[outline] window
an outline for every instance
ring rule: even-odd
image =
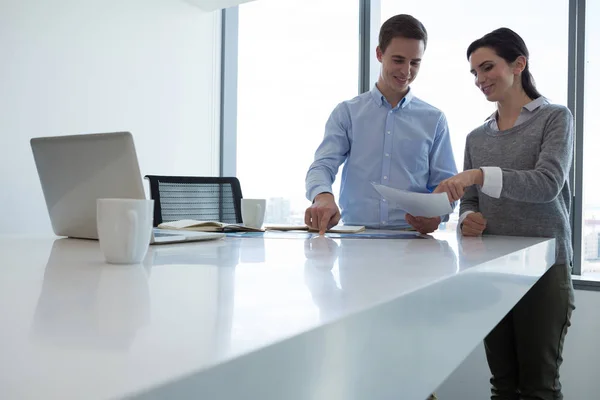
[[[600,192],[597,173],[600,169],[600,158],[597,154],[600,150],[600,140],[597,133],[600,129],[600,124],[595,114],[600,106],[600,79],[596,72],[600,66],[600,25],[592,23],[600,18],[600,4],[596,2],[587,2],[586,9],[586,36],[585,65],[584,116],[583,177],[583,219],[582,224],[583,230],[582,235],[583,249],[581,274],[587,277],[600,278]]]
[[[465,140],[468,133],[481,124],[495,109],[494,104],[487,101],[474,84],[466,55],[467,48],[471,42],[492,30],[504,26],[512,29],[524,39],[530,51],[530,67],[540,92],[552,102],[567,105],[568,65],[568,0],[505,0],[501,7],[485,6],[473,0],[403,2],[381,0],[381,23],[396,14],[411,14],[422,22],[428,31],[429,39],[419,76],[412,85],[417,96],[442,110],[447,116],[453,148],[458,170],[462,170]],[[457,216],[456,212],[450,222],[456,223]],[[542,26],[552,28],[541,30]]]
[[[304,182],[306,173],[313,159],[315,151],[322,139],[327,118],[337,104],[358,94],[359,14],[358,1],[336,0],[327,1],[311,0],[297,1],[264,0],[241,5],[239,11],[237,174],[240,180],[244,198],[266,198],[268,203],[265,222],[290,223],[303,223],[305,210],[310,204],[305,197]],[[337,197],[339,186],[334,188]]]

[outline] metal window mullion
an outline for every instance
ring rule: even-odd
[[[239,19],[239,7],[233,7],[222,10],[221,63],[221,101],[220,124],[220,176],[236,176],[237,138],[237,107],[238,95],[237,91],[238,73],[238,41]]]
[[[374,83],[376,82],[379,71],[379,67],[374,55],[378,40],[378,34],[381,17],[381,0],[359,0],[359,80],[358,85],[359,93],[363,93],[369,91]]]
[[[359,94],[369,90],[369,77],[370,67],[369,63],[370,51],[370,45],[369,41],[370,31],[370,21],[371,11],[370,6],[371,0],[359,0],[359,77],[358,88]]]
[[[570,180],[573,193],[571,218],[573,247],[574,251],[573,262],[573,274],[581,276],[583,257],[582,251],[583,235],[583,162],[584,118],[584,83],[585,61],[585,0],[569,0],[569,46],[568,105],[574,117],[574,156],[573,164],[570,174]]]

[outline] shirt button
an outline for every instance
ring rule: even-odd
[[[386,201],[386,199],[381,200],[385,203]]]
[[[391,135],[391,131],[387,131],[388,136],[390,133]]]
[[[389,177],[385,176],[383,178],[384,180],[388,180],[386,179]]]
[[[384,225],[386,224],[386,221],[383,221],[381,222],[383,226]]]
[[[391,155],[388,153],[386,153],[385,156],[388,157]]]

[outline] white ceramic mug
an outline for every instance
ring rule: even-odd
[[[241,201],[242,215],[242,219],[245,226],[253,228],[261,228],[263,224],[264,220],[266,205],[266,199],[248,199],[242,198]]]
[[[100,246],[107,262],[118,264],[136,264],[142,261],[148,250],[152,233],[154,200],[125,199],[97,199],[97,227]]]

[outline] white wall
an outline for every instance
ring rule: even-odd
[[[576,308],[572,316],[572,325],[567,335],[563,355],[564,361],[561,368],[561,380],[565,399],[598,399],[597,379],[600,374],[600,347],[597,343],[600,339],[600,292],[576,290]],[[478,400],[490,398],[489,379],[489,370],[486,363],[483,345],[479,345],[465,361],[441,386],[437,392],[439,399],[456,400]]]
[[[2,213],[1,233],[50,233],[51,229],[29,143],[30,137],[127,130],[133,133],[142,174],[219,175],[220,12],[207,13],[183,0],[0,0],[0,209]]]

